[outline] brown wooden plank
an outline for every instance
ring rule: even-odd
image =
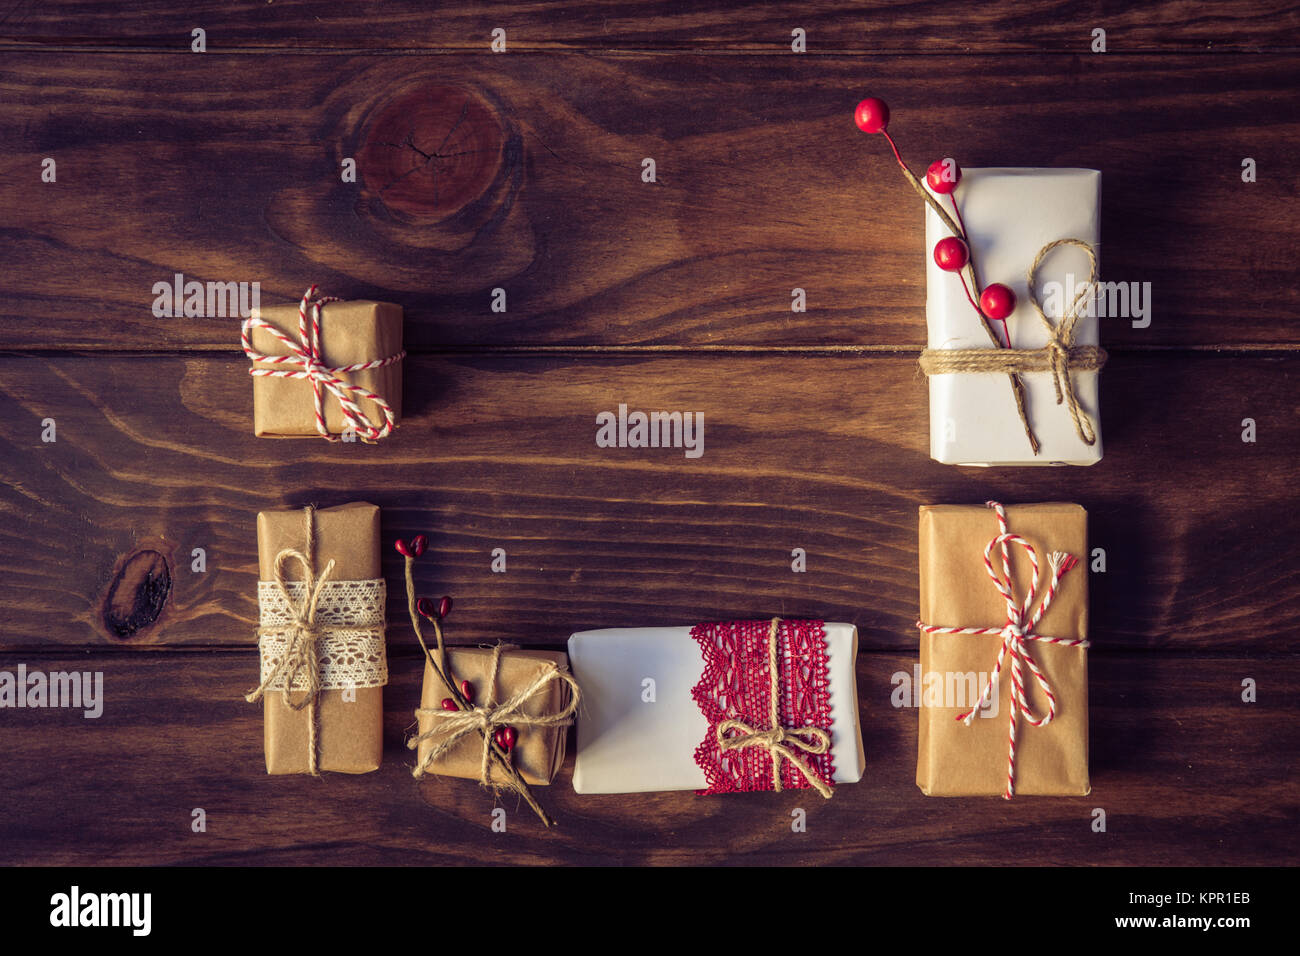
[[[1074,500],[1090,509],[1092,545],[1106,548],[1107,573],[1092,575],[1092,611],[1097,645],[1167,649],[1295,651],[1300,645],[1300,583],[1293,566],[1300,521],[1294,466],[1300,431],[1296,356],[1117,355],[1103,373],[1104,461],[1091,468],[958,469],[928,460],[927,391],[912,357],[823,356],[525,357],[411,358],[406,367],[407,422],[378,447],[252,437],[251,389],[242,357],[102,355],[13,356],[0,360],[0,396],[11,412],[0,419],[0,572],[11,583],[1,646],[248,645],[255,615],[255,514],[262,509],[369,499],[383,507],[386,539],[428,533],[432,551],[418,569],[422,588],[455,596],[458,637],[553,643],[581,628],[786,614],[855,622],[866,648],[911,648],[917,609],[916,508],[926,502]],[[597,449],[595,415],[623,403],[633,409],[698,411],[705,416],[704,455],[690,460],[681,449]],[[155,623],[134,594],[167,598]],[[507,573],[490,573],[490,554],[498,546],[507,552]],[[401,561],[387,548],[386,576],[397,588]],[[792,548],[807,550],[808,572],[790,571]],[[43,445],[41,421],[55,418],[58,441]],[[206,548],[207,572],[190,571],[194,547]],[[1246,416],[1257,421],[1257,443],[1240,439]],[[394,593],[389,620],[400,625],[404,606]],[[170,588],[160,586],[162,561],[170,571]]]
[[[433,6],[413,0],[384,3],[382,12],[336,0],[287,0],[248,6],[149,0],[120,8],[66,1],[14,5],[0,24],[0,43],[68,47],[141,46],[188,50],[193,27],[206,29],[208,50],[368,48],[378,49],[487,50],[492,28],[506,28],[510,50],[586,49],[741,50],[789,54],[793,28],[806,30],[809,51],[988,53],[1053,50],[1088,52],[1095,27],[1105,28],[1110,51],[1204,51],[1297,48],[1300,14],[1294,2],[1237,0],[1193,5],[1175,0],[1133,3],[998,0],[978,5],[870,2],[847,5],[824,1],[671,4],[656,0],[618,0]]]
[[[311,281],[338,295],[402,302],[413,347],[592,346],[918,346],[924,338],[923,211],[879,137],[866,137],[851,124],[852,105],[867,91],[890,99],[903,152],[917,168],[951,152],[965,165],[1088,166],[1104,170],[1104,278],[1152,284],[1154,312],[1149,329],[1105,319],[1102,337],[1110,347],[1300,345],[1300,291],[1293,280],[1300,242],[1290,170],[1300,136],[1300,58],[1293,56],[872,57],[779,58],[747,55],[297,56],[221,55],[102,55],[74,58],[11,52],[0,66],[1,207],[0,348],[226,348],[237,339],[231,320],[154,318],[154,284],[178,273],[199,281],[259,281],[265,302],[294,302]],[[359,183],[340,182],[344,157],[359,159]],[[1242,158],[1257,160],[1259,182],[1241,182]],[[657,159],[658,183],[640,181],[644,157]],[[506,289],[508,312],[490,311],[491,290]],[[57,183],[39,181],[44,158],[57,161]],[[795,287],[806,289],[808,312],[790,312]]]
[[[857,675],[868,770],[861,784],[840,786],[830,802],[808,792],[705,798],[688,793],[581,797],[571,791],[572,749],[555,784],[538,792],[560,825],[550,833],[508,798],[506,834],[489,832],[492,799],[467,780],[411,780],[412,757],[401,744],[418,696],[419,662],[409,656],[394,662],[386,699],[386,762],[378,773],[361,776],[267,777],[262,762],[260,708],[241,699],[256,671],[251,650],[142,655],[102,654],[59,657],[0,655],[0,669],[102,671],[105,709],[95,721],[68,710],[4,710],[0,746],[6,757],[0,820],[2,864],[543,864],[962,864],[1249,865],[1294,863],[1300,853],[1300,806],[1294,761],[1278,758],[1295,750],[1300,664],[1294,656],[1272,658],[1093,652],[1090,664],[1092,794],[1083,798],[927,799],[914,786],[917,713],[890,705],[896,673],[911,673],[913,654],[861,654]],[[1241,680],[1258,681],[1259,703],[1241,702]],[[791,833],[791,809],[807,810],[807,833]],[[207,833],[191,832],[192,809],[206,810]],[[1094,808],[1107,812],[1106,833],[1092,832]]]

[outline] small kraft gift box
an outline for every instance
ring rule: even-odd
[[[492,764],[484,761],[485,738],[475,732],[480,709],[496,740],[507,743],[513,766],[528,785],[549,785],[563,762],[574,696],[570,683],[564,679],[568,672],[567,656],[562,652],[522,649],[504,644],[491,647],[457,647],[445,649],[444,673],[463,690],[473,718],[456,719],[461,711],[443,704],[454,700],[451,688],[429,660],[425,664],[420,706],[417,710],[417,777],[428,773],[474,780],[490,785],[493,778]]]
[[[308,289],[299,305],[266,307],[243,323],[241,344],[252,365],[254,393],[254,432],[260,438],[322,437],[330,441],[358,439],[369,444],[388,436],[400,421],[402,407],[403,313],[399,305],[365,300],[343,301],[333,297],[317,297],[317,285]]]
[[[424,534],[407,541],[398,540],[395,547],[405,560],[405,581],[411,625],[426,660],[420,703],[415,712],[417,731],[407,739],[407,748],[417,751],[417,762],[412,772],[416,780],[431,776],[461,778],[475,781],[495,795],[503,790],[517,793],[547,828],[555,823],[530,788],[550,783],[564,761],[567,730],[582,700],[581,688],[570,672],[563,652],[521,649],[510,645],[447,648],[443,628],[453,605],[450,596],[437,601],[417,596],[413,568],[428,545]],[[424,629],[431,626],[436,640],[431,650],[424,637]]]
[[[1084,795],[1089,793],[1087,642],[1088,626],[1087,571],[1078,561],[1087,554],[1086,511],[1076,504],[1049,503],[1006,506],[992,501],[983,506],[923,505],[919,515],[921,697],[916,784],[928,795]]]
[[[387,682],[385,619],[386,588],[380,572],[380,510],[373,504],[358,502],[335,507],[264,511],[258,515],[260,683],[245,699],[264,702],[264,748],[268,774],[318,774],[322,771],[362,773],[378,769],[382,760],[383,687]]]
[[[864,763],[854,671],[858,636],[851,624],[779,619],[723,622],[688,626],[603,629],[572,634],[568,643],[571,665],[584,690],[584,706],[578,716],[574,790],[586,794],[694,790],[701,794],[812,789],[829,799],[835,784],[859,781]]]

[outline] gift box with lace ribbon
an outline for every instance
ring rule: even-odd
[[[247,696],[248,701],[264,700],[264,746],[268,774],[339,772],[362,773],[378,769],[382,759],[383,687],[387,682],[385,635],[385,587],[380,568],[380,511],[376,505],[359,502],[332,507],[266,511],[258,514],[260,682]]]
[[[584,704],[578,715],[574,788],[580,793],[616,793],[691,789],[703,793],[812,789],[829,798],[836,783],[859,781],[864,768],[854,670],[857,636],[854,626],[810,620],[765,619],[670,627],[612,629],[574,633],[568,643],[571,667],[583,688]]]

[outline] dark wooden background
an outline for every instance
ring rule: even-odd
[[[430,12],[423,3],[95,4],[15,2],[0,10],[0,474],[0,573],[6,582],[0,668],[103,670],[104,717],[54,710],[0,710],[0,863],[803,863],[1294,864],[1300,857],[1298,802],[1300,313],[1296,154],[1300,153],[1300,4],[1055,2],[794,4],[537,3]],[[367,777],[270,778],[263,772],[260,709],[241,700],[255,677],[255,513],[265,508],[358,499],[383,506],[387,578],[400,587],[392,539],[427,532],[433,554],[419,565],[424,593],[455,596],[451,638],[559,647],[574,629],[786,614],[855,622],[862,634],[858,678],[868,773],[827,803],[807,793],[702,799],[688,793],[578,798],[570,787],[572,760],[542,798],[561,824],[549,833],[511,800],[506,834],[488,831],[491,799],[466,781],[413,782],[401,741],[417,699],[419,664],[396,597],[390,611],[385,767]],[[1154,284],[1152,326],[1105,320],[1104,461],[1092,469],[956,469],[928,460],[926,387],[914,364],[924,340],[923,211],[883,144],[852,126],[853,104],[869,93],[889,100],[897,139],[915,168],[948,154],[966,165],[1086,165],[1104,171],[1104,278]],[[989,499],[1083,503],[1108,570],[1092,576],[1092,795],[1078,799],[927,799],[913,785],[917,714],[890,706],[891,676],[916,661],[916,506]],[[334,295],[399,301],[407,315],[406,421],[379,447],[256,440],[236,320],[154,318],[152,285],[179,272],[192,280],[261,281],[265,302],[293,302],[312,281]],[[594,416],[618,406],[703,411],[706,454],[596,449]],[[791,833],[792,807],[808,809],[808,833]],[[807,289],[808,312],[790,313],[791,288]],[[507,549],[508,573],[488,572],[494,547]],[[507,289],[509,312],[489,311],[492,288]],[[793,547],[807,549],[808,573],[789,571]],[[339,181],[345,157],[359,160],[358,183]],[[487,51],[495,27],[507,30],[507,54]],[[1107,30],[1107,54],[1089,53],[1094,27]],[[807,30],[808,53],[789,51],[793,28]],[[207,53],[189,52],[193,27],[206,29]],[[39,181],[43,158],[57,160],[57,184]],[[659,182],[641,182],[642,158],[656,159]],[[1240,181],[1244,157],[1258,162],[1258,183]],[[414,147],[428,162],[398,181]],[[1243,679],[1258,682],[1258,703],[1241,702]],[[57,443],[41,442],[42,419],[56,419]],[[190,571],[194,547],[206,548],[207,572]],[[1258,442],[1242,443],[1242,419],[1257,421]],[[190,832],[196,807],[207,811],[207,833]]]

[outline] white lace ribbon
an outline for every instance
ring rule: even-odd
[[[321,690],[385,686],[388,679],[384,633],[384,613],[386,602],[386,583],[381,579],[356,581],[327,580],[320,583],[315,621],[322,634],[317,646]],[[293,609],[275,581],[260,581],[258,587],[259,621],[263,633],[259,641],[261,680],[264,684],[283,660],[292,637],[295,617]],[[270,690],[306,690],[309,686],[308,676],[298,668],[290,688],[285,687],[285,674],[266,686]],[[307,590],[304,582],[285,582],[293,606],[301,606]]]

